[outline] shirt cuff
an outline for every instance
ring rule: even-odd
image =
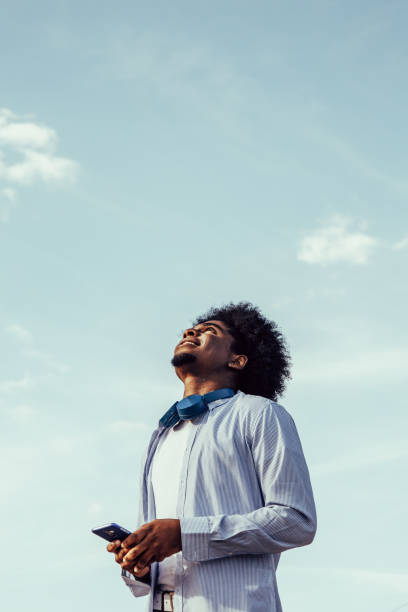
[[[122,568],[122,578],[127,586],[131,589],[133,595],[137,597],[147,595],[150,591],[150,584],[149,584],[141,579],[137,579],[133,574]]]
[[[182,545],[182,553],[184,558],[191,561],[204,561],[209,559],[210,520],[209,517],[180,517],[180,522]]]

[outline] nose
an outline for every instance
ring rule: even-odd
[[[189,337],[194,337],[199,336],[200,333],[199,330],[193,328],[189,328],[185,330],[183,334],[183,339]]]

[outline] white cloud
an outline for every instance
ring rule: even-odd
[[[25,328],[19,324],[11,324],[5,327],[5,331],[19,341],[24,343],[32,341],[32,334]]]
[[[55,149],[57,137],[55,130],[45,126],[31,122],[21,121],[15,115],[11,115],[4,112],[5,109],[0,109],[0,145],[6,145],[20,150],[25,148],[44,149],[51,150]]]
[[[5,108],[0,108],[0,124],[2,124],[5,122],[18,119],[18,116],[9,109]]]
[[[78,163],[70,159],[56,155],[58,138],[55,130],[47,126],[20,117],[8,109],[0,109],[0,195],[8,202],[8,206],[3,203],[0,209],[0,223],[9,221],[11,203],[15,201],[16,193],[11,185],[30,185],[37,181],[41,181],[45,183],[61,183],[75,180],[78,169]]]
[[[334,216],[327,225],[317,229],[302,239],[297,256],[299,260],[311,264],[320,264],[324,265],[339,262],[345,262],[353,264],[365,264],[377,244],[377,240],[368,234],[358,231],[353,231],[349,229],[352,220],[345,217],[339,216]]]
[[[393,250],[402,250],[408,248],[408,235],[393,245]]]
[[[19,379],[13,380],[6,380],[0,381],[0,392],[8,393],[12,393],[16,391],[24,390],[32,387],[33,383],[33,379],[26,375],[24,377]]]
[[[19,162],[5,165],[0,158],[0,177],[12,183],[31,184],[37,179],[43,180],[45,182],[56,182],[71,181],[75,179],[76,172],[77,168],[76,163],[69,159],[58,157],[50,153],[31,150],[22,151],[23,160]]]

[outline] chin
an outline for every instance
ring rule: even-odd
[[[195,355],[188,352],[179,352],[172,357],[171,364],[175,367],[179,367],[184,365],[187,364],[196,362],[197,359]]]

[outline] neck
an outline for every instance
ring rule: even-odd
[[[184,386],[184,397],[195,394],[203,395],[212,391],[226,387],[235,388],[235,384],[231,376],[225,377],[225,375],[222,377],[200,377],[191,375],[187,375],[183,380]]]

